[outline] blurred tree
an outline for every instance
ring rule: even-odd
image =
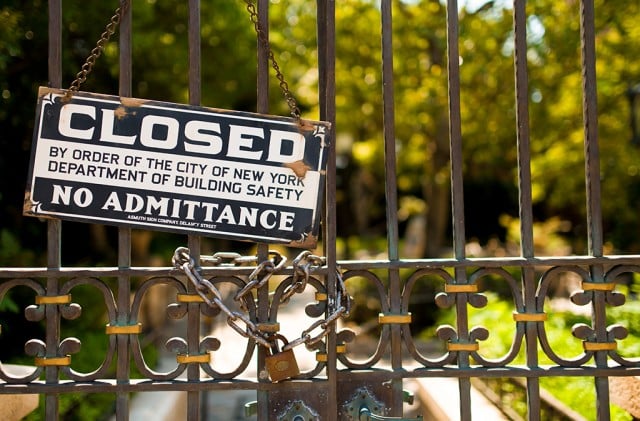
[[[412,216],[422,216],[427,246],[419,255],[434,257],[450,246],[447,234],[450,216],[446,35],[445,4],[438,0],[393,1],[394,55],[399,211],[402,228]],[[499,222],[501,213],[517,216],[517,200],[512,11],[506,2],[487,2],[473,9],[460,8],[461,101],[467,229],[467,236],[485,241],[506,232]],[[528,2],[528,29],[533,186],[536,219],[544,220],[557,215],[571,222],[574,251],[584,252],[586,240],[579,22],[578,0]],[[357,0],[336,4],[336,80],[339,236],[370,237],[385,235],[380,47],[380,12],[377,0]],[[640,62],[631,58],[630,52],[640,50],[639,7],[637,2],[596,0],[600,142],[605,233],[612,249],[639,251],[637,209],[640,204],[639,151],[629,143],[627,88],[640,81]],[[20,214],[27,169],[37,85],[46,84],[47,2],[43,0],[6,0],[0,8],[0,145],[4,153],[0,155],[0,216],[4,228],[13,232],[24,248],[43,249],[44,224]],[[243,2],[202,3],[202,105],[249,111],[255,109],[256,36]],[[187,3],[175,0],[146,0],[133,3],[133,96],[179,102],[188,102]],[[318,91],[315,2],[300,0],[271,1],[271,43],[286,79],[307,118],[318,118]],[[89,8],[78,2],[65,2],[63,10],[63,80],[67,85],[81,67],[117,3],[99,2]],[[117,93],[117,36],[108,45],[83,89],[103,93]],[[275,115],[288,113],[272,70],[271,110]],[[67,252],[79,260],[92,252],[81,242]],[[69,223],[72,231],[88,228]]]
[[[545,0],[530,5],[531,21],[536,25],[539,36],[530,51],[533,146],[535,154],[533,159],[534,199],[542,207],[547,215],[555,214],[572,221],[574,228],[572,233],[574,252],[578,253],[586,251],[586,232],[585,207],[579,205],[585,202],[581,84],[580,74],[579,3],[575,1],[554,2]],[[629,108],[625,94],[628,87],[640,80],[640,62],[631,52],[640,50],[640,30],[635,23],[640,15],[640,4],[633,2],[596,0],[596,41],[598,93],[598,114],[601,175],[603,199],[602,203],[605,239],[609,244],[609,249],[637,253],[640,249],[638,234],[640,227],[637,215],[640,204],[640,182],[638,170],[640,151],[630,143]]]
[[[34,218],[25,218],[21,215],[31,144],[37,88],[48,85],[47,63],[48,29],[48,2],[44,0],[6,0],[0,8],[0,144],[3,152],[0,156],[0,219],[4,228],[11,231],[23,248],[36,250],[37,264],[46,264],[44,252],[46,225]],[[251,111],[255,108],[256,38],[251,22],[242,2],[224,2],[214,5],[207,3],[202,6],[202,52],[203,106]],[[133,96],[152,99],[186,103],[188,99],[187,3],[180,1],[164,1],[146,0],[132,3],[133,23]],[[79,2],[64,2],[63,11],[62,44],[63,87],[67,87],[80,69],[118,5],[117,1],[96,3],[89,7]],[[83,263],[113,263],[115,229],[99,226],[65,222],[63,232],[63,259],[66,264]],[[109,94],[118,94],[118,41],[116,33],[109,42],[81,90]],[[16,261],[2,261],[3,265],[16,265]]]

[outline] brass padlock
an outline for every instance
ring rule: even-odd
[[[292,348],[284,351],[280,351],[277,341],[281,339],[285,345],[289,344],[283,335],[274,335],[272,339],[271,355],[267,355],[265,358],[265,363],[266,369],[272,381],[276,382],[294,377],[300,374],[296,359]]]

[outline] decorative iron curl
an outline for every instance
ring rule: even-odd
[[[610,269],[605,275],[605,282],[610,283],[614,283],[617,277],[624,273],[640,273],[640,265],[617,265]],[[624,357],[616,350],[608,351],[608,356],[613,360],[622,366],[632,367],[636,367],[640,366],[640,358],[630,359]],[[617,339],[623,339],[627,337],[628,333],[628,328],[617,324],[607,327],[608,336],[612,336],[610,340]],[[606,295],[608,302],[613,306],[620,306],[624,304],[625,300],[624,295],[611,291],[611,293]],[[621,298],[614,296],[614,294],[621,297]]]
[[[186,286],[175,277],[167,276],[159,276],[147,279],[142,283],[136,291],[132,303],[130,315],[127,324],[133,324],[138,323],[142,304],[145,296],[152,287],[160,285],[167,285],[173,287],[177,293],[186,293]],[[179,375],[183,373],[186,367],[183,365],[179,365],[171,371],[165,372],[158,372],[149,367],[144,358],[142,351],[142,347],[138,335],[131,335],[130,340],[130,348],[135,365],[139,372],[150,379],[163,381],[176,379]],[[169,317],[175,318],[177,312],[169,305],[167,312]],[[168,345],[169,339],[166,346],[168,350],[178,352],[175,348],[170,348]]]
[[[385,351],[389,344],[390,338],[390,327],[387,325],[383,325],[375,352],[366,360],[361,362],[357,362],[349,358],[347,354],[338,354],[338,360],[348,368],[357,369],[364,369],[373,367],[376,363],[380,361],[383,356]],[[343,281],[346,283],[349,279],[358,278],[363,278],[373,284],[377,291],[381,306],[381,311],[385,312],[389,311],[389,301],[387,292],[380,278],[370,271],[362,270],[348,270],[343,275]],[[344,340],[353,340],[350,334],[345,334]]]
[[[215,369],[211,363],[204,363],[200,364],[200,368],[213,379],[223,379],[225,380],[235,378],[246,370],[251,362],[251,359],[256,348],[256,341],[246,335],[246,345],[242,359],[236,367],[229,371],[225,372],[221,372]],[[246,286],[246,282],[237,276],[215,276],[207,280],[218,289],[221,284],[231,284],[236,291],[240,291]],[[241,298],[242,301],[241,306],[246,309],[249,319],[256,320],[257,307],[252,294],[247,294]],[[208,351],[217,351],[223,342],[210,336],[206,336],[200,346],[204,352],[203,348],[214,345],[216,348],[209,348]],[[226,323],[235,329],[231,323],[227,318],[227,314],[223,312],[218,308],[214,308],[213,317],[223,316]],[[235,293],[228,294],[233,297]],[[203,303],[205,308],[209,306]],[[203,305],[199,306],[202,310]],[[216,357],[214,352],[213,357]],[[233,350],[237,353],[239,351]]]
[[[61,285],[60,292],[61,295],[70,294],[74,288],[84,285],[94,287],[101,293],[105,306],[109,324],[115,324],[116,320],[116,305],[114,296],[108,285],[100,279],[95,277],[80,277],[73,278]],[[116,354],[116,339],[113,335],[109,335],[109,344],[102,362],[94,371],[87,373],[81,373],[73,370],[71,366],[61,366],[60,369],[63,374],[76,381],[90,381],[105,377],[107,376]],[[69,320],[74,320],[81,317],[81,306],[76,303],[71,303],[60,306],[60,312],[63,317]],[[63,343],[60,344],[60,356],[77,352],[81,352],[81,341],[78,340],[76,352],[74,347],[70,347],[68,352],[64,350]]]
[[[525,332],[524,323],[520,322],[515,322],[515,333],[509,351],[503,356],[499,358],[493,359],[483,357],[479,351],[471,351],[472,358],[480,365],[486,367],[503,367],[512,362],[517,356],[521,347]],[[469,278],[470,283],[477,284],[482,277],[492,275],[498,276],[506,281],[509,287],[516,311],[520,313],[524,312],[524,307],[521,288],[515,278],[509,272],[502,268],[481,268],[474,272]],[[485,332],[477,332],[473,329],[470,333],[474,339],[485,340],[489,338],[489,331],[483,327]]]
[[[22,286],[32,289],[35,293],[36,296],[42,296],[46,294],[45,289],[42,285],[33,279],[29,278],[15,278],[0,283],[0,303],[4,300],[5,295],[13,288]],[[0,380],[10,384],[19,384],[28,383],[38,379],[44,370],[44,367],[37,367],[30,373],[23,376],[15,375],[6,370],[2,363],[0,361]],[[34,320],[29,318],[29,317],[25,308],[25,318],[29,321],[41,321],[44,317],[44,312]]]
[[[566,266],[559,266],[553,267],[545,272],[540,278],[538,290],[536,298],[536,310],[541,313],[544,311],[544,305],[550,284],[559,274],[568,272],[577,274],[581,278],[583,282],[591,282],[591,276],[589,272],[583,268],[575,265],[570,265]],[[540,345],[545,355],[558,365],[564,367],[578,367],[584,364],[591,359],[592,354],[584,352],[571,359],[563,358],[554,351],[549,343],[546,332],[545,323],[539,323],[537,328]],[[580,329],[571,333],[579,339],[585,339],[575,335],[577,334],[582,335],[585,329]]]
[[[403,339],[409,352],[417,362],[426,367],[433,368],[442,367],[455,361],[455,354],[445,352],[444,354],[436,358],[429,358],[424,356],[418,351],[409,324],[403,324],[402,329]],[[402,311],[406,314],[409,310],[409,303],[412,291],[416,283],[422,278],[430,276],[440,278],[445,284],[453,282],[453,279],[449,273],[443,269],[437,268],[428,268],[415,271],[408,279],[402,292]],[[448,336],[443,337],[437,332],[437,337],[445,342]],[[448,303],[442,301],[438,302],[437,297],[435,303],[439,306]],[[438,331],[441,328],[447,330],[447,326],[438,327]],[[455,329],[452,328],[454,333],[455,335]]]

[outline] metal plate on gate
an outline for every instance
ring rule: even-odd
[[[48,217],[260,242],[282,243],[295,247],[314,248],[317,242],[331,127],[329,123],[303,120],[299,123],[290,118],[80,92],[67,96],[64,90],[40,88],[39,92],[28,182],[25,194],[24,215]]]

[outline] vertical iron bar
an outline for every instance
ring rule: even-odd
[[[593,256],[600,257],[603,253],[602,220],[600,203],[601,199],[597,110],[597,85],[596,74],[594,9],[593,0],[581,0],[581,21],[582,68],[583,96],[583,111],[585,142],[585,166],[587,187],[587,207],[589,252]]]
[[[132,51],[131,12],[132,2],[120,0],[121,12],[119,34],[119,96],[124,97],[132,97]],[[119,274],[118,278],[117,307],[117,323],[123,326],[129,324],[130,318],[130,299],[131,281],[129,276]],[[129,383],[130,363],[130,336],[119,333],[116,337],[117,345],[117,364],[116,373],[117,381],[121,383]],[[120,227],[118,231],[118,268],[127,268],[131,266],[131,229]],[[121,421],[129,421],[130,394],[123,392],[118,392],[116,396],[116,420]]]
[[[389,260],[395,261],[399,259],[398,243],[397,193],[396,168],[396,161],[394,91],[392,32],[392,8],[390,0],[382,0],[381,7],[382,31],[382,57],[383,109],[384,138],[385,152],[385,174],[387,226],[387,233]]]
[[[392,5],[390,0],[381,0],[382,48],[383,117],[385,162],[385,186],[386,204],[387,238],[389,260],[394,261],[399,260],[398,243],[397,192],[395,140],[394,78],[393,73],[393,54]],[[399,314],[401,310],[401,302],[399,270],[394,268],[389,268],[389,303],[391,313]],[[402,341],[400,325],[391,325],[391,362],[393,370],[402,368]],[[392,391],[391,415],[402,416],[402,379],[391,381]]]
[[[457,259],[465,259],[465,235],[464,212],[463,185],[462,143],[461,126],[460,97],[460,68],[459,64],[457,0],[448,0],[447,12],[448,76],[450,132],[451,176],[454,253]]]
[[[130,320],[130,294],[131,286],[130,277],[126,275],[119,275],[118,280],[117,303],[117,310],[116,321],[118,325],[126,326]],[[117,351],[117,360],[116,375],[118,383],[128,383],[130,371],[130,355],[129,351],[130,345],[129,335],[123,334],[116,335]],[[121,269],[131,267],[131,228],[118,228],[118,267]],[[117,421],[129,421],[129,415],[130,395],[126,392],[118,392],[116,395],[116,417]]]
[[[188,5],[188,62],[189,68],[188,77],[189,99],[190,105],[200,105],[201,101],[201,48],[200,25],[200,0],[189,0]],[[194,355],[200,353],[200,327],[201,321],[199,305],[191,302],[188,306],[188,322],[187,337],[189,353]],[[187,420],[196,421],[200,419],[201,401],[201,391],[188,391],[187,396]],[[190,253],[199,267],[201,251],[201,236],[188,235],[188,245]],[[200,369],[198,364],[190,364],[187,369],[187,378],[191,381],[198,381],[200,377]],[[195,288],[190,282],[189,287],[194,289],[190,292],[195,292]]]
[[[335,71],[336,57],[335,40],[335,0],[317,0],[318,61],[319,65],[319,91],[320,119],[331,123],[332,128],[329,140],[329,153],[327,162],[326,187],[326,197],[324,215],[326,222],[323,226],[323,246],[327,261],[328,273],[326,279],[327,292],[329,297],[336,297],[336,287],[337,253],[336,247],[337,235],[336,188],[336,115],[335,92],[336,88]],[[329,418],[335,417],[338,412],[338,403],[336,397],[338,393],[337,370],[336,335],[333,325],[329,325],[326,345],[327,359],[326,371],[328,383],[328,394],[329,398],[326,403],[326,410]]]
[[[449,121],[450,150],[451,162],[451,175],[454,257],[458,259],[465,259],[465,232],[464,215],[462,145],[460,101],[460,78],[459,49],[458,45],[459,37],[458,7],[457,0],[447,0],[447,51],[448,73]],[[467,293],[456,294],[456,315],[458,335],[458,340],[468,340],[467,301]],[[460,406],[460,417],[462,421],[471,420],[470,399],[471,382],[469,377],[460,377],[459,382]],[[459,351],[458,356],[458,364],[461,369],[469,366],[469,355],[467,351]],[[466,273],[464,268],[455,268],[455,283],[466,283]]]
[[[515,39],[514,66],[516,89],[516,115],[518,158],[519,208],[520,215],[521,255],[526,258],[534,257],[531,175],[530,137],[528,97],[528,76],[527,55],[526,0],[514,0],[514,15],[513,19]],[[527,267],[522,270],[522,276],[524,291],[524,310],[528,313],[536,312],[536,284],[534,268]],[[540,421],[540,389],[539,378],[530,376],[527,380],[528,421]],[[537,322],[525,322],[526,357],[528,366],[533,368],[538,366],[537,342]]]
[[[269,113],[269,68],[268,49],[256,36],[257,48],[257,113]],[[269,303],[268,284],[259,289],[257,293],[258,301],[257,318],[259,322],[267,321],[269,317]],[[257,4],[258,20],[259,24],[262,29],[267,40],[270,38],[269,19],[269,0],[258,0]],[[258,390],[257,394],[258,406],[258,411],[257,416],[258,420],[265,420],[269,419],[269,391]],[[266,350],[262,346],[258,346],[257,355],[258,373],[264,368],[266,354]],[[268,259],[268,244],[260,243],[257,246],[258,261],[261,262]],[[267,382],[270,380],[258,378],[259,382]]]
[[[58,88],[62,87],[62,60],[61,43],[62,35],[62,9],[61,0],[49,0],[48,43],[48,76],[51,87]],[[47,265],[49,269],[56,269],[61,267],[61,237],[62,225],[60,220],[52,219],[47,222]],[[45,305],[46,333],[46,356],[56,356],[60,337],[59,309],[57,305]],[[57,420],[59,415],[59,400],[57,394],[45,394],[45,420]],[[58,383],[58,367],[45,367],[45,383]],[[53,277],[47,277],[47,294],[54,295],[58,293],[58,279]]]
[[[598,257],[603,256],[603,236],[602,231],[601,196],[598,135],[596,62],[595,47],[595,13],[593,0],[582,0],[580,4],[580,20],[582,63],[583,105],[583,115],[585,139],[585,166],[587,206],[588,240],[590,255]],[[593,292],[593,302],[592,325],[595,330],[597,342],[607,342],[605,298],[603,292]],[[597,420],[605,421],[610,419],[609,404],[609,392],[608,377],[595,377]],[[604,268],[600,265],[592,265],[591,270],[592,281],[597,282],[603,281],[604,275]],[[607,367],[607,351],[597,351],[595,355],[595,362],[598,367]]]
[[[200,344],[200,321],[201,323],[199,303],[187,303],[187,347],[189,355],[197,355],[200,351],[199,342]],[[187,412],[186,419],[189,421],[198,421],[200,418],[200,391],[187,391]],[[188,235],[188,246],[190,253],[196,264],[196,268],[200,269],[201,238],[198,236]],[[187,368],[187,378],[189,381],[196,382],[200,380],[200,370],[198,364],[189,364]],[[187,282],[187,290],[190,295],[198,293],[192,283]]]
[[[61,43],[62,31],[62,11],[61,0],[49,0],[49,4],[48,51],[48,75],[50,86],[54,88],[61,88],[62,84],[62,67],[61,63],[62,59]]]
[[[132,6],[133,0],[120,0],[121,14],[119,30],[119,54],[120,58],[119,63],[119,96],[132,97]]]
[[[59,310],[57,305],[45,305],[46,335],[46,357],[56,357],[58,347],[60,340],[60,317]],[[48,230],[47,234],[48,240],[48,244],[47,248],[48,252],[47,261],[48,269],[58,269],[61,265],[61,237],[62,225],[59,219],[48,221]],[[57,420],[59,412],[59,402],[58,395],[54,394],[45,394],[45,420]],[[45,368],[45,380],[47,384],[53,384],[58,383],[58,377],[59,369],[54,366]],[[58,292],[58,278],[52,277],[48,277],[46,290],[48,295],[56,295]]]
[[[200,34],[201,30],[201,15],[200,0],[189,0],[188,33],[189,59],[189,103],[192,105],[201,105],[201,38]]]

